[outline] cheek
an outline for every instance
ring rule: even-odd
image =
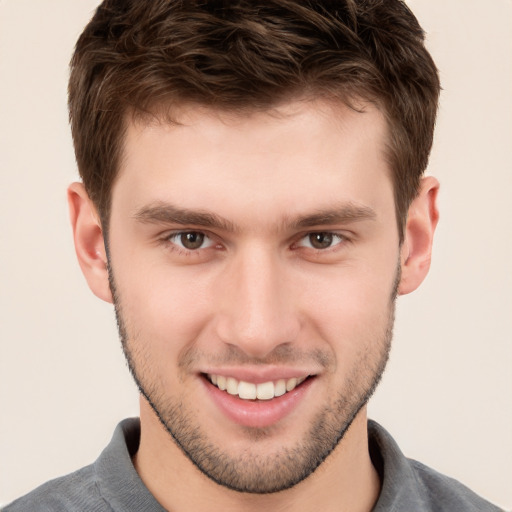
[[[390,316],[393,310],[392,298],[396,279],[396,269],[391,265],[384,271],[371,265],[365,266],[357,266],[340,268],[326,276],[315,279],[314,293],[306,293],[309,297],[304,308],[304,314],[309,316],[313,326],[323,339],[327,340],[336,356],[338,363],[343,365],[365,351],[376,350],[385,336],[390,325]]]
[[[128,334],[150,345],[152,353],[171,355],[179,352],[194,342],[201,331],[210,314],[209,310],[212,301],[208,299],[208,283],[189,269],[175,269],[168,265],[148,264],[137,266],[137,259],[133,258],[125,262],[120,261],[114,266],[116,283],[121,301],[122,311]],[[137,270],[143,268],[142,272]]]

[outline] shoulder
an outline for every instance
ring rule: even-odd
[[[134,468],[131,458],[138,448],[140,436],[140,424],[138,418],[132,418],[123,421],[117,426],[110,442],[94,463],[66,476],[52,480],[6,506],[1,512],[111,512],[115,510],[126,510],[160,512],[165,512],[147,489]]]
[[[95,481],[93,467],[88,466],[70,474],[47,482],[26,495],[16,500],[2,509],[2,512],[71,512],[95,511],[99,512],[111,510],[101,497]]]
[[[460,482],[452,478],[442,474],[427,466],[417,461],[411,459],[407,459],[413,473],[415,474],[419,493],[421,494],[423,502],[429,506],[428,510],[444,511],[485,512],[500,512],[502,510],[481,497]]]
[[[413,510],[420,510],[424,512],[498,512],[503,511],[479,496],[461,483],[430,468],[419,462],[405,457],[396,443],[389,433],[375,422],[370,421],[368,425],[370,454],[374,465],[380,476],[382,484],[381,493],[373,512],[383,512],[391,510],[395,512],[409,512]]]

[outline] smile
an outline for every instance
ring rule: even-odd
[[[306,376],[297,378],[283,379],[256,384],[244,381],[240,381],[232,377],[228,377],[221,375],[207,374],[208,380],[220,390],[225,391],[229,394],[245,400],[269,400],[283,395],[293,390],[308,378]]]

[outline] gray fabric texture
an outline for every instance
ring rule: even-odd
[[[112,440],[94,463],[71,474],[48,482],[4,508],[4,512],[165,512],[140,479],[130,459],[138,448],[140,432],[139,419],[133,418],[122,421],[115,430]],[[498,512],[502,510],[481,498],[457,481],[440,474],[418,462],[405,458],[390,434],[375,422],[369,420],[370,455],[381,477],[382,487],[374,512]]]

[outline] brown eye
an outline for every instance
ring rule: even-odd
[[[177,233],[170,238],[171,241],[178,245],[180,245],[185,249],[192,251],[196,250],[201,248],[205,242],[206,236],[198,231],[185,231],[181,233]]]
[[[198,255],[204,254],[204,251],[208,249],[219,248],[219,244],[210,236],[206,233],[199,231],[178,231],[170,234],[167,234],[163,240],[168,247],[169,245],[172,249],[177,250],[179,255],[189,255],[193,253]]]
[[[325,232],[319,232],[317,233],[310,233],[308,236],[309,242],[311,246],[316,249],[324,249],[328,248],[333,244],[333,240],[334,236],[333,233]]]
[[[189,250],[195,250],[200,248],[203,244],[205,239],[205,234],[198,232],[184,232],[179,235],[179,241],[183,247]]]

